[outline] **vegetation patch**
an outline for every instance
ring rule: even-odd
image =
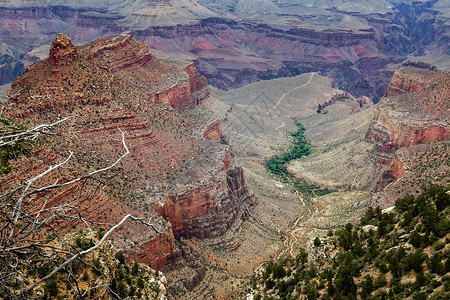
[[[298,159],[311,154],[311,145],[304,135],[306,129],[299,121],[295,121],[298,130],[290,134],[294,139],[292,144],[289,149],[289,151],[279,155],[274,155],[265,162],[265,166],[267,170],[281,179],[281,181],[290,183],[294,191],[301,193],[304,197],[310,197],[316,195],[321,196],[333,192],[332,190],[322,188],[316,185],[307,183],[305,180],[297,178],[287,171],[287,165],[293,160]]]
[[[276,261],[269,261],[262,273],[252,278],[250,290],[255,299],[387,299],[447,299],[450,292],[450,193],[450,187],[429,186],[423,192],[419,197],[409,196],[397,200],[395,210],[383,212],[380,208],[368,208],[359,225],[347,224],[344,228],[328,233],[327,237],[316,238],[308,254],[305,249],[300,249],[300,253],[295,259],[286,258]],[[311,261],[307,260],[316,257]]]

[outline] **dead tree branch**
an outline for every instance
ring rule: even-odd
[[[63,161],[51,166],[46,170],[0,196],[0,262],[5,266],[0,273],[0,290],[7,294],[11,298],[27,298],[33,290],[62,270],[68,271],[72,276],[68,276],[69,283],[73,286],[73,280],[79,293],[77,280],[72,272],[72,267],[71,263],[94,251],[103,245],[110,235],[128,220],[136,221],[153,229],[155,233],[159,235],[161,253],[164,257],[161,245],[161,236],[163,232],[157,229],[155,225],[139,217],[128,214],[115,224],[101,223],[111,227],[96,244],[77,253],[59,246],[52,245],[43,239],[45,227],[57,236],[58,221],[75,219],[81,222],[92,231],[88,224],[101,224],[83,218],[81,210],[72,203],[48,207],[50,195],[33,212],[23,208],[27,198],[34,194],[45,192],[75,184],[83,180],[108,171],[117,166],[130,152],[126,143],[124,132],[119,129],[121,136],[121,141],[125,152],[111,164],[65,182],[56,182],[39,188],[39,182],[55,171],[59,170],[73,158],[74,154],[71,150],[68,155]],[[14,145],[23,141],[35,141],[41,133],[47,133],[57,125],[69,119],[65,118],[51,124],[43,124],[30,129],[24,130],[13,125],[0,128],[0,149]],[[24,270],[28,272],[31,265],[37,262],[53,262],[58,261],[47,274],[30,285],[27,280]],[[14,281],[20,288],[8,289],[4,283]],[[89,291],[99,287],[93,287],[83,293],[82,297]]]

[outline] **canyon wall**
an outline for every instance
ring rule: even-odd
[[[2,21],[0,29],[6,35],[0,50],[0,85],[11,81],[29,62],[25,55],[40,45],[50,42],[47,35],[66,31],[77,44],[125,32],[138,39],[147,42],[150,47],[172,57],[188,57],[194,61],[200,73],[206,76],[210,84],[222,89],[233,89],[258,80],[290,76],[317,71],[335,80],[338,87],[358,97],[367,96],[376,102],[384,95],[392,74],[388,64],[401,62],[409,55],[419,55],[448,52],[448,21],[446,7],[434,2],[391,3],[386,7],[387,1],[377,1],[378,5],[371,6],[359,12],[344,7],[331,10],[319,0],[307,6],[301,3],[274,3],[277,9],[266,11],[253,3],[248,3],[254,11],[249,15],[223,4],[207,1],[197,3],[173,1],[129,1],[124,5],[119,1],[105,3],[69,3],[63,6],[58,2],[50,1],[45,5],[37,1],[22,3],[8,0],[0,10]],[[154,102],[167,102],[168,94],[154,95]],[[186,96],[187,102],[179,107],[191,107],[196,101]],[[189,90],[189,86],[180,88]]]
[[[187,238],[192,237],[202,238],[211,237],[217,237],[224,234],[238,216],[238,214],[246,214],[242,210],[244,205],[252,202],[244,180],[243,171],[239,166],[225,171],[221,172],[207,182],[198,187],[173,194],[166,195],[164,198],[164,204],[159,213],[172,224],[174,236],[178,238],[183,236]]]
[[[146,44],[137,41],[126,35],[101,39],[84,46],[75,47],[67,37],[60,35],[54,40],[50,58],[32,65],[13,82],[4,115],[17,121],[32,124],[46,123],[69,117],[61,126],[61,135],[57,136],[47,151],[53,155],[40,155],[52,158],[52,162],[60,161],[69,148],[74,154],[74,159],[70,161],[70,167],[82,174],[95,169],[101,169],[115,161],[125,150],[120,139],[120,132],[124,133],[125,141],[130,152],[120,163],[109,172],[99,175],[104,186],[101,193],[90,197],[80,196],[78,188],[64,189],[53,196],[50,201],[54,205],[71,200],[82,207],[87,217],[100,222],[116,223],[126,212],[143,217],[164,233],[160,236],[145,226],[128,223],[113,236],[114,245],[128,254],[129,258],[152,263],[153,267],[162,268],[171,264],[182,255],[176,244],[176,239],[187,237],[207,238],[220,236],[238,219],[245,215],[254,198],[247,189],[242,168],[234,166],[230,146],[219,142],[221,136],[219,123],[194,115],[184,109],[193,107],[209,96],[209,89],[205,78],[198,73],[192,63],[160,59],[150,53]],[[87,184],[86,191],[96,191],[96,181]],[[153,101],[157,94],[165,97],[163,101]],[[35,162],[43,167],[47,164],[37,157]],[[209,134],[203,135],[203,129],[209,127]],[[38,167],[32,173],[39,172]]]
[[[439,81],[443,75],[441,73],[419,68],[411,67],[408,66],[397,70],[394,74],[390,84],[387,89],[385,97],[390,97],[403,94],[406,94],[418,91],[432,85],[435,81]]]
[[[377,114],[370,129],[368,134],[369,140],[379,144],[382,151],[395,151],[401,148],[412,146],[423,143],[447,140],[450,136],[450,127],[448,121],[448,112],[450,108],[448,100],[448,93],[449,89],[448,85],[449,77],[448,73],[428,71],[415,68],[405,67],[395,72],[394,76],[384,99],[379,104],[377,108]]]
[[[435,143],[450,140],[450,124],[448,119],[450,108],[450,103],[448,97],[450,89],[450,74],[408,67],[404,67],[396,71],[385,97],[377,104],[377,111],[367,135],[368,140],[377,145],[378,151],[376,155],[378,163],[388,167],[381,176],[378,185],[379,190],[401,178],[407,173],[404,163],[407,158],[399,155],[399,150],[425,144],[431,149]]]

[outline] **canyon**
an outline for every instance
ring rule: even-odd
[[[407,66],[399,69],[395,73],[386,94],[378,104],[349,117],[335,116],[333,123],[324,124],[323,120],[312,118],[304,123],[311,128],[310,139],[316,142],[317,152],[324,151],[319,155],[291,163],[289,170],[311,182],[336,188],[368,189],[373,191],[373,198],[369,205],[386,207],[393,204],[397,198],[415,192],[420,184],[446,184],[448,179],[448,163],[446,150],[448,146],[449,134],[449,126],[448,113],[450,109],[448,99],[449,72],[437,72]],[[342,169],[348,170],[342,173]],[[428,177],[422,175],[428,173]]]
[[[53,151],[44,149],[37,156],[54,163],[58,160],[57,150],[67,146],[80,152],[81,156],[73,167],[82,170],[85,165],[102,166],[122,152],[117,135],[118,128],[124,131],[131,150],[130,161],[124,161],[116,175],[102,177],[107,183],[101,196],[83,199],[80,204],[90,217],[115,221],[128,212],[147,217],[165,233],[160,238],[143,226],[128,224],[113,237],[114,246],[124,251],[130,259],[152,263],[152,267],[163,269],[168,279],[167,292],[173,298],[243,297],[243,288],[256,268],[270,258],[296,254],[300,246],[314,238],[361,216],[368,206],[390,206],[397,197],[416,190],[422,182],[444,184],[448,181],[448,102],[448,73],[405,67],[397,71],[388,90],[402,91],[396,95],[385,97],[375,106],[367,97],[356,98],[346,92],[333,87],[333,81],[317,73],[303,74],[295,77],[257,82],[231,91],[211,90],[201,84],[193,84],[192,97],[196,99],[198,94],[206,95],[195,107],[183,110],[175,110],[176,103],[193,103],[187,92],[167,94],[181,96],[162,103],[154,103],[152,93],[163,93],[165,88],[173,92],[172,84],[139,84],[140,80],[160,80],[160,69],[170,81],[173,76],[183,81],[174,84],[185,92],[191,79],[200,77],[185,70],[192,64],[161,60],[146,50],[146,45],[125,35],[109,39],[102,39],[77,49],[77,58],[56,67],[51,59],[31,66],[13,84],[10,93],[11,116],[30,117],[37,123],[69,114],[76,120],[62,126],[61,131],[69,136],[69,142],[58,141]],[[288,147],[296,118],[307,127],[306,136],[312,142],[313,155],[292,162],[287,169],[297,177],[335,192],[315,198],[292,192],[290,185],[273,177],[264,167],[264,160]],[[47,81],[53,85],[57,82],[68,84],[77,91],[72,101],[68,90],[59,88],[48,97]],[[72,190],[58,193],[54,201],[76,201]],[[94,58],[94,64],[102,68],[89,67],[83,57]],[[90,82],[91,73],[104,82]],[[36,70],[51,77],[32,76]],[[98,89],[105,98],[100,101],[96,95]],[[42,98],[52,103],[42,105]],[[123,47],[127,51],[113,51]],[[425,84],[421,78],[430,78]]]
[[[242,259],[250,260],[261,254],[275,258],[297,255],[299,245],[310,246],[316,236],[325,236],[330,229],[337,228],[348,222],[355,222],[371,206],[391,207],[397,198],[418,192],[423,184],[448,184],[449,110],[448,94],[449,73],[413,68],[406,62],[404,67],[396,71],[388,91],[399,91],[394,95],[387,95],[374,105],[364,97],[356,98],[350,94],[335,88],[331,80],[317,73],[302,74],[296,77],[262,81],[229,91],[212,89],[212,96],[196,109],[209,111],[221,120],[222,131],[235,150],[236,158],[243,167],[249,188],[258,194],[258,204],[243,227],[243,238],[253,241],[240,246],[251,251],[250,255],[235,249]],[[291,133],[295,131],[294,120],[299,120],[306,127],[305,136],[311,143],[312,154],[291,162],[287,169],[296,178],[313,185],[327,188],[334,192],[321,196],[311,197],[304,193],[296,191],[290,182],[268,173],[263,163],[273,155],[286,152],[290,149]],[[283,237],[281,242],[276,240],[277,232]],[[239,274],[250,274],[242,270]],[[268,251],[278,248],[277,252]],[[255,272],[262,271],[257,267]]]
[[[58,1],[43,2],[0,1],[1,60],[0,85],[7,84],[23,71],[25,65],[44,57],[51,41],[49,35],[63,32],[71,36],[75,43],[85,43],[91,40],[111,35],[126,33],[139,40],[144,41],[160,56],[170,58],[182,57],[194,61],[199,72],[207,78],[209,84],[224,90],[233,89],[260,80],[294,76],[299,74],[318,71],[334,80],[337,87],[351,93],[356,97],[367,96],[376,102],[384,95],[394,70],[393,66],[411,56],[443,54],[448,56],[448,7],[443,0],[429,2],[419,2],[372,0],[361,6],[358,1],[336,2],[332,8],[323,0],[303,4],[290,1],[279,3],[268,1],[264,5],[258,1],[245,4],[241,1],[173,1],[110,1],[106,4],[88,0],[73,4],[62,4]]]
[[[59,133],[33,152],[32,158],[20,160],[13,168],[17,171],[0,179],[9,186],[45,170],[48,165],[62,161],[73,151],[73,157],[66,168],[48,180],[65,180],[107,166],[126,151],[119,138],[122,130],[130,154],[109,172],[47,195],[51,204],[75,203],[88,218],[100,223],[115,223],[128,213],[143,217],[164,233],[159,236],[141,224],[130,223],[119,229],[112,237],[113,247],[124,252],[128,259],[148,263],[166,275],[168,296],[175,299],[245,298],[246,287],[251,277],[269,259],[295,255],[313,239],[348,222],[356,222],[369,206],[390,207],[398,197],[417,192],[422,184],[449,184],[449,90],[448,5],[442,1],[336,1],[331,9],[323,0],[300,3],[293,1],[148,1],[81,1],[73,5],[50,0],[43,4],[33,1],[0,1],[1,61],[0,84],[6,84],[23,71],[8,87],[3,115],[29,126],[69,118],[60,124]],[[268,173],[263,163],[272,156],[289,151],[296,126],[294,121],[300,121],[305,127],[312,154],[290,162],[286,170],[305,184],[328,189],[328,194],[311,196],[293,189],[292,183]],[[40,202],[37,195],[28,205],[31,210]],[[61,230],[70,231],[74,224],[60,224]]]
[[[141,225],[132,224],[124,225],[112,239],[114,246],[127,254],[129,258],[152,264],[154,268],[160,269],[182,257],[176,239],[194,237],[203,238],[220,236],[238,220],[244,219],[248,209],[256,201],[247,189],[242,169],[234,164],[230,146],[217,140],[220,132],[214,135],[207,125],[212,121],[207,117],[196,117],[178,108],[193,107],[208,98],[209,90],[206,81],[189,62],[177,62],[161,60],[151,54],[146,44],[137,41],[126,35],[102,39],[81,47],[74,46],[69,38],[61,34],[53,42],[48,59],[30,66],[12,83],[8,101],[3,115],[18,122],[26,122],[30,125],[53,122],[68,117],[68,121],[61,123],[61,135],[52,138],[52,146],[43,145],[30,161],[26,160],[16,169],[20,172],[8,175],[3,181],[11,184],[17,180],[38,174],[45,168],[45,164],[61,161],[70,149],[74,158],[70,160],[68,168],[83,173],[102,168],[124,152],[119,136],[122,130],[130,153],[113,173],[99,176],[108,183],[100,188],[93,182],[64,187],[49,198],[49,205],[59,205],[73,201],[79,206],[85,217],[100,222],[104,219],[113,224],[129,213],[145,217],[164,233],[161,237]],[[30,209],[39,203],[39,196],[28,204]],[[78,197],[78,190],[84,190],[86,197]],[[63,172],[61,179],[72,176]]]

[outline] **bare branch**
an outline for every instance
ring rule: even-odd
[[[160,234],[164,233],[156,229],[156,227],[152,224],[147,223],[143,221],[142,222],[143,218],[139,218],[135,217],[130,214],[128,214],[118,223],[108,230],[108,231],[97,244],[90,248],[86,250],[82,251],[68,259],[62,263],[51,272],[29,287],[24,293],[28,292],[32,290],[37,286],[46,280],[50,278],[59,271],[64,268],[64,267],[78,258],[95,250],[101,246],[106,240],[108,236],[124,223],[128,219],[130,218],[134,220],[140,221],[144,224],[150,226],[156,233]]]
[[[64,183],[58,184],[57,183],[47,186],[33,190],[32,193],[36,193],[55,188],[57,188],[69,185],[80,181],[89,177],[91,177],[96,174],[104,172],[113,168],[126,156],[130,153],[125,141],[124,133],[119,129],[120,133],[121,131],[122,137],[122,143],[126,151],[122,156],[117,159],[114,163],[109,166],[106,167],[98,170],[96,170],[85,175]]]
[[[92,287],[86,290],[81,296],[84,298],[87,294],[89,291],[103,287],[109,287],[109,284],[102,284],[104,285],[100,285]]]
[[[70,154],[68,158],[61,163],[57,164],[53,166],[50,166],[48,170],[28,180],[25,188],[20,198],[19,198],[15,207],[14,215],[14,219],[13,223],[14,227],[12,227],[9,237],[10,238],[11,238],[14,232],[18,219],[20,215],[21,207],[24,199],[28,194],[27,195],[28,190],[34,182],[48,174],[66,163],[70,160],[74,152],[70,152]]]
[[[126,151],[122,156],[117,159],[114,163],[106,167],[89,173],[83,176],[79,177],[67,182],[60,184],[57,183],[40,188],[34,190],[28,193],[28,191],[32,184],[38,180],[51,172],[56,169],[57,169],[69,161],[73,155],[73,152],[71,152],[68,158],[61,163],[50,167],[48,170],[36,176],[28,181],[25,188],[22,193],[22,195],[17,202],[14,214],[14,220],[13,222],[16,226],[24,198],[29,195],[47,190],[61,187],[73,184],[87,178],[99,173],[104,172],[115,167],[120,161],[130,153],[125,141],[124,133],[119,127],[122,137],[122,143]],[[14,226],[11,230],[9,238],[11,238],[14,232]]]
[[[0,234],[1,247],[0,252],[2,263],[6,263],[7,269],[0,276],[1,282],[13,278],[23,287],[17,296],[15,289],[4,291],[14,297],[27,297],[29,292],[33,290],[58,272],[64,269],[69,272],[68,281],[81,297],[86,296],[88,292],[94,289],[106,286],[113,293],[108,285],[102,285],[90,288],[82,294],[79,289],[77,279],[72,272],[70,264],[76,260],[97,249],[103,245],[110,235],[128,220],[137,221],[153,229],[155,233],[159,235],[159,245],[161,253],[164,257],[161,245],[161,236],[163,232],[157,229],[154,224],[148,222],[142,218],[129,214],[125,216],[116,224],[110,224],[94,222],[83,218],[80,209],[71,203],[57,206],[49,206],[51,196],[47,196],[41,204],[36,204],[35,211],[30,212],[23,209],[27,197],[40,192],[44,192],[78,183],[85,179],[90,178],[98,174],[112,169],[118,165],[130,152],[125,141],[125,133],[119,128],[125,152],[115,161],[106,167],[96,170],[62,183],[58,181],[43,187],[38,187],[38,182],[55,170],[60,170],[73,158],[73,151],[61,162],[51,166],[45,171],[35,176],[19,186],[1,195],[0,212],[1,219]],[[57,235],[59,220],[69,220],[71,219],[82,222],[83,226],[88,228],[93,239],[93,231],[88,224],[96,224],[109,225],[109,229],[98,242],[91,247],[78,253],[74,253],[64,248],[63,244],[59,246],[52,245],[40,239],[46,233],[42,230],[48,227],[52,234]],[[18,128],[12,128],[7,134],[0,137],[0,147],[13,145],[18,142],[25,140],[34,140],[39,134],[44,133],[50,128],[68,119],[66,118],[51,124],[42,124],[31,129],[22,131]],[[48,274],[29,286],[24,283],[26,279],[19,268],[37,261],[42,262],[54,262],[55,260],[60,261]],[[24,259],[19,259],[17,254],[23,254]]]
[[[71,117],[67,117],[65,118],[57,121],[51,124],[41,124],[33,128],[22,131],[17,128],[19,132],[14,134],[6,135],[0,137],[0,147],[6,146],[9,145],[13,145],[19,141],[26,139],[29,140],[34,140],[42,133],[43,133],[50,128],[55,126],[69,119]]]

